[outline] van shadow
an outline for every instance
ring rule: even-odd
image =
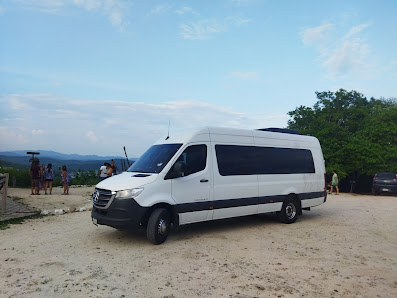
[[[235,231],[247,230],[254,228],[265,227],[269,229],[284,225],[285,224],[280,223],[276,214],[257,214],[259,215],[254,215],[230,218],[210,221],[190,224],[177,227],[173,227],[167,240],[166,243],[184,241],[202,237],[211,238],[228,239],[225,234],[229,234]],[[124,242],[133,243],[138,246],[145,245],[143,246],[150,245],[146,237],[146,227],[133,227],[128,229],[122,230],[111,229],[104,231],[101,237],[105,237],[109,242]],[[319,218],[324,216],[324,214],[318,213],[306,212],[298,218],[296,225],[301,221],[308,223],[308,222],[315,221]]]
[[[190,224],[177,227],[172,227],[170,234],[166,242],[177,241],[183,241],[207,235],[212,238],[227,238],[221,235],[236,230],[246,229],[254,227],[258,227],[265,224],[279,224],[277,217],[271,214],[263,214],[259,215],[255,215],[210,221]],[[150,244],[146,237],[146,227],[131,227],[131,228],[120,230],[109,228],[102,232],[100,237],[106,239],[111,242],[132,242],[137,245]]]
[[[285,224],[279,221],[277,214],[273,213],[269,213],[265,214],[261,214],[239,217],[211,221],[192,224],[180,226],[173,232],[170,239],[174,241],[179,241],[207,236],[210,238],[219,238],[228,239],[225,235],[237,230],[247,230],[254,228],[264,228],[268,229],[281,228],[285,226]],[[299,216],[295,224],[316,221],[324,215],[320,213],[304,212],[303,215]]]

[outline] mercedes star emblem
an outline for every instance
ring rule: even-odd
[[[93,194],[93,202],[96,203],[98,202],[99,196],[99,191],[97,190],[95,190]]]

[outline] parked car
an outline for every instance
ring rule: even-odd
[[[395,173],[389,173],[386,172],[382,173],[376,173],[373,179],[372,189],[372,193],[375,195],[379,194],[383,192],[392,193],[397,193],[397,174]]]

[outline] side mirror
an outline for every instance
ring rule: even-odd
[[[185,173],[186,167],[185,163],[182,161],[177,161],[170,170],[165,177],[165,179],[172,179],[176,178],[183,177]]]

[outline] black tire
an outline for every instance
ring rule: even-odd
[[[279,221],[283,223],[289,224],[293,223],[297,220],[298,216],[299,206],[298,202],[295,199],[291,198],[287,198],[284,202],[282,208],[282,209],[279,213]]]
[[[167,209],[163,208],[159,208],[154,210],[151,214],[148,221],[147,228],[147,237],[150,242],[157,245],[163,243],[167,239],[170,229],[170,215]]]

